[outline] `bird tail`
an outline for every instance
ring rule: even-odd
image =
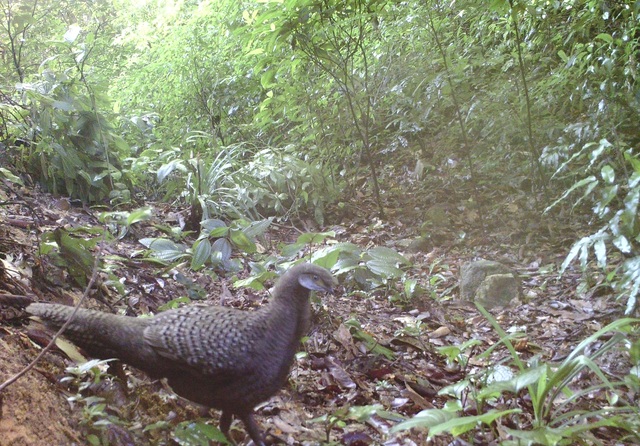
[[[102,359],[117,358],[132,365],[143,364],[150,359],[145,355],[154,353],[145,348],[143,341],[143,331],[147,324],[145,320],[136,318],[117,315],[86,309],[78,309],[71,322],[62,335],[86,351],[89,356]],[[54,329],[59,329],[72,315],[75,308],[65,305],[42,303],[34,303],[26,306],[26,311],[32,315],[37,317],[47,326]]]

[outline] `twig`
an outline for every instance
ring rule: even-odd
[[[103,237],[103,242],[100,246],[95,258],[91,277],[86,287],[82,296],[75,307],[73,312],[70,316],[55,334],[46,347],[39,353],[35,359],[22,370],[12,377],[0,385],[0,392],[12,384],[34,367],[39,360],[52,348],[56,340],[65,330],[72,321],[81,305],[88,296],[98,276],[98,265],[106,238]]]

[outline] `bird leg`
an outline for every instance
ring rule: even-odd
[[[220,418],[219,427],[220,431],[224,434],[226,438],[233,442],[233,441],[229,434],[230,427],[232,420],[232,416],[231,412],[225,411],[223,411]]]
[[[252,414],[248,413],[250,414],[239,415],[240,420],[242,421],[255,445],[256,446],[267,446],[262,436],[262,432],[255,421]]]

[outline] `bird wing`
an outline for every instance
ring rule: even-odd
[[[251,321],[250,313],[224,307],[209,307],[196,305],[162,313],[153,318],[153,322],[144,330],[145,343],[151,347],[156,353],[170,361],[172,367],[222,378],[227,375],[233,377],[249,372],[250,367],[247,360],[255,335],[250,329]]]

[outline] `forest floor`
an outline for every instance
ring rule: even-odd
[[[389,298],[403,294],[382,288],[365,293],[343,282],[335,295],[320,295],[314,302],[314,324],[301,356],[294,365],[288,383],[276,396],[256,409],[257,419],[271,437],[285,444],[404,445],[427,445],[427,431],[415,429],[389,434],[389,429],[402,417],[409,417],[424,409],[441,408],[452,398],[437,392],[444,387],[472,377],[487,366],[506,360],[510,355],[502,345],[485,356],[481,355],[501,338],[473,304],[458,299],[459,266],[480,258],[498,261],[514,269],[522,280],[523,298],[491,313],[507,333],[521,332],[516,348],[524,361],[538,355],[543,362],[561,362],[581,340],[622,316],[623,308],[597,272],[587,277],[571,266],[562,276],[558,271],[573,242],[589,229],[584,220],[557,212],[543,216],[531,193],[514,188],[501,191],[477,189],[477,194],[441,179],[426,186],[417,182],[393,186],[383,196],[387,216],[380,220],[373,205],[362,196],[358,207],[349,207],[338,222],[316,230],[335,231],[335,240],[354,243],[365,249],[383,245],[403,253],[412,263],[406,275],[417,280],[423,292],[406,299]],[[64,371],[75,366],[73,348],[61,344],[0,394],[0,446],[82,444],[176,444],[171,432],[180,421],[202,419],[202,410],[175,396],[162,382],[154,381],[135,369],[109,368],[119,379]],[[44,243],[41,236],[60,227],[100,228],[99,210],[69,206],[69,202],[34,190],[0,185],[0,290],[6,294],[34,296],[36,300],[75,304],[83,292],[48,256],[38,254]],[[156,225],[177,225],[181,210],[155,203],[154,219],[135,225],[127,236],[108,245],[103,260],[127,290],[124,297],[103,285],[100,300],[90,299],[83,305],[104,310],[119,309],[132,316],[157,311],[158,307],[197,288],[205,291],[207,302],[252,310],[268,300],[267,292],[233,288],[232,277],[191,271],[185,266],[169,270],[144,259],[139,238],[160,236]],[[0,315],[0,383],[26,367],[52,336],[39,325],[5,308]],[[496,444],[506,437],[506,416],[490,428],[477,428],[454,442],[450,434],[429,439],[429,444]],[[279,243],[293,243],[302,232],[314,230],[311,223],[300,221],[295,225],[273,225],[261,243],[266,252],[277,255]],[[601,368],[610,376],[620,378],[628,373],[628,360],[618,351],[600,357]],[[521,408],[526,421],[531,402],[519,395],[503,396],[486,403],[497,408]],[[461,346],[471,339],[480,343],[462,352],[468,362],[451,362],[436,350],[440,346]],[[594,392],[579,403],[586,412],[608,404],[605,392]],[[604,428],[593,433],[605,445],[620,444],[618,433]],[[353,321],[390,354],[386,356],[355,334]],[[592,384],[593,374],[585,371],[571,386],[585,388]],[[384,409],[369,417],[359,417],[358,407],[377,405]],[[233,434],[239,443],[246,442],[243,425],[234,424]],[[470,396],[465,416],[478,413]],[[103,398],[106,406],[91,404],[95,396]],[[212,410],[209,418],[217,425],[218,412]],[[422,243],[410,243],[422,234]],[[248,268],[238,277],[248,277]],[[581,287],[589,279],[590,289]]]

